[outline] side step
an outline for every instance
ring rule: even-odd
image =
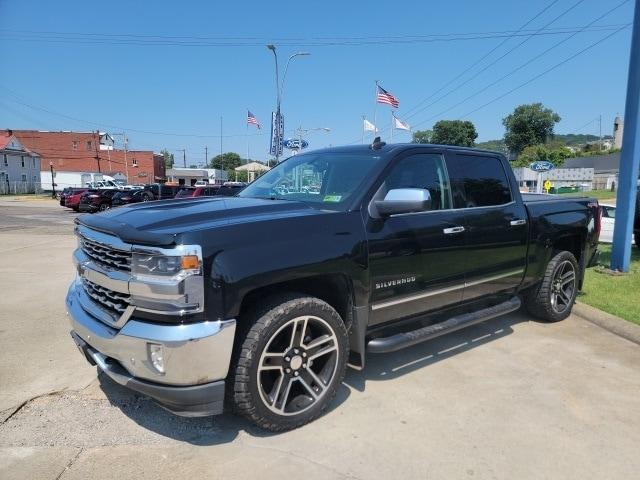
[[[441,322],[411,331],[399,333],[388,337],[375,338],[367,343],[367,351],[371,353],[384,353],[393,352],[440,336],[514,311],[519,309],[521,305],[521,301],[519,297],[514,297],[507,301],[491,307],[453,317],[445,321]]]

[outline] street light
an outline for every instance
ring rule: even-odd
[[[281,115],[280,111],[281,101],[283,95],[284,85],[290,62],[296,57],[301,56],[307,56],[311,54],[308,52],[297,52],[289,56],[285,68],[282,83],[280,83],[279,77],[278,56],[277,58],[276,46],[273,44],[268,44],[267,47],[274,55],[275,67],[276,89],[277,96],[275,126],[279,134],[275,136],[279,140],[281,140],[281,130],[280,132]],[[280,154],[279,151],[280,147],[276,145],[275,150],[276,163],[278,162]]]

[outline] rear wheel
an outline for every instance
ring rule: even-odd
[[[525,305],[529,313],[540,319],[552,322],[563,320],[570,315],[577,294],[578,276],[579,269],[578,264],[573,254],[567,251],[562,251],[555,254],[548,265],[541,283],[525,297]]]
[[[262,428],[273,431],[283,431],[299,427],[318,417],[332,400],[345,374],[348,344],[347,331],[341,318],[335,310],[325,302],[313,297],[291,295],[275,300],[262,311],[252,316],[253,322],[237,353],[231,375],[234,407],[237,412],[245,416]]]
[[[105,211],[109,209],[110,209],[110,205],[105,203],[99,205],[99,211]]]

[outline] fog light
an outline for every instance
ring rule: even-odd
[[[149,357],[153,366],[159,373],[163,374],[165,373],[164,358],[164,352],[163,345],[157,344],[148,343]]]

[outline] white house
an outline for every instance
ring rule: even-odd
[[[16,137],[10,134],[0,133],[0,194],[35,193],[40,187],[40,179],[41,161],[40,156],[24,147]]]

